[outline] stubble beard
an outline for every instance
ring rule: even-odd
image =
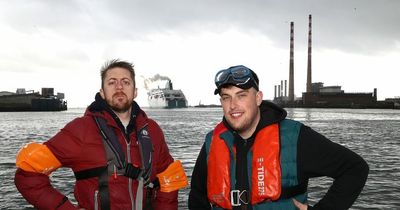
[[[123,93],[115,93],[112,97],[111,99],[107,100],[107,102],[112,110],[119,113],[123,113],[127,111],[131,108],[133,101],[128,100],[128,97]],[[117,96],[121,94],[122,94],[125,96],[125,100],[123,102],[119,101],[116,97],[119,97]]]
[[[231,118],[226,118],[227,121],[232,128],[234,130],[239,133],[243,133],[248,131],[248,130],[252,129],[254,119],[255,121],[258,113],[256,112],[252,113],[247,113],[250,115],[244,116],[243,115],[244,119],[240,122],[233,123],[235,120]]]
[[[249,129],[250,129],[251,122],[251,118],[250,120],[248,119],[244,119],[241,123],[239,122],[240,123],[235,123],[235,125],[232,121],[234,120],[227,119],[227,120],[230,125],[236,132],[240,133],[244,132]]]

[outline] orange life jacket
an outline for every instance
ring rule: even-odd
[[[253,154],[252,158],[251,191],[250,201],[252,205],[256,204],[265,200],[276,200],[280,197],[281,191],[281,178],[280,155],[279,125],[276,123],[263,128],[259,131],[255,138],[254,144],[251,150]],[[230,167],[235,167],[234,161],[230,157],[236,157],[236,150],[234,146],[230,147],[226,139],[221,138],[221,135],[228,130],[221,121],[215,128],[212,137],[208,155],[207,194],[210,202],[225,209],[232,209],[231,198],[231,191],[234,190],[234,186],[231,182],[231,178],[235,176],[231,172]]]

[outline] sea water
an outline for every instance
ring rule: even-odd
[[[331,140],[347,147],[359,154],[369,163],[370,171],[366,185],[351,209],[400,209],[400,110],[358,109],[295,109],[288,109],[288,118],[297,120],[311,127]],[[68,111],[58,112],[0,112],[0,209],[34,209],[31,205],[24,200],[17,190],[14,184],[15,162],[15,156],[19,149],[25,144],[32,141],[41,142],[45,141],[58,132],[66,123],[83,114],[84,109],[69,109]],[[158,109],[145,109],[147,115],[158,122],[164,132],[168,146],[173,157],[182,161],[184,167],[189,180],[198,154],[203,143],[205,135],[222,119],[222,108],[212,108]],[[72,171],[68,169],[59,169],[51,175],[52,184],[73,202],[73,187],[74,179]],[[310,180],[309,191],[309,201],[311,205],[322,198],[332,183],[332,178],[317,178]],[[187,209],[189,186],[179,192],[179,209]]]

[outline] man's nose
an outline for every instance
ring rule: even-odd
[[[232,110],[236,108],[237,104],[237,100],[238,101],[236,97],[232,97],[231,101],[230,102],[230,109],[232,109]]]
[[[118,81],[117,83],[116,81],[116,88],[119,89],[123,89],[123,86],[122,81]]]

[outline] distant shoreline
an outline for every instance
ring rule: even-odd
[[[202,104],[198,104],[200,105],[196,105],[192,107],[199,108],[218,108],[223,107],[221,105],[211,104],[206,105]]]

